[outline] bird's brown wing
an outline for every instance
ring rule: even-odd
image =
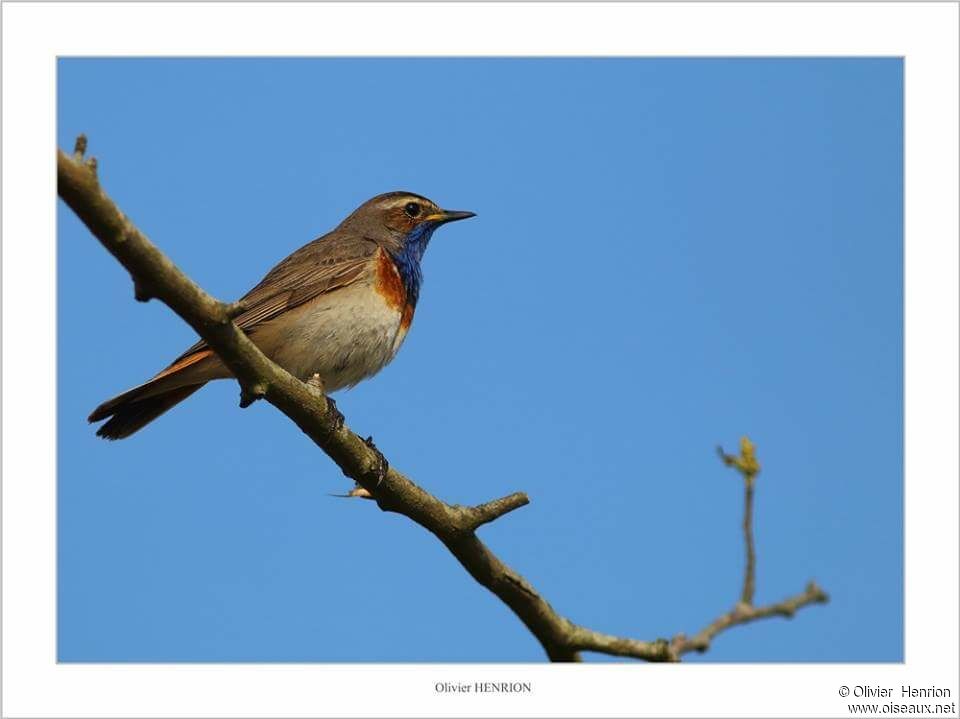
[[[345,237],[335,232],[311,242],[290,255],[268,272],[261,282],[240,299],[247,309],[234,320],[239,328],[248,333],[258,325],[273,318],[318,296],[352,284],[361,278],[379,247],[374,241],[361,237]],[[207,347],[201,339],[175,360],[173,364]]]

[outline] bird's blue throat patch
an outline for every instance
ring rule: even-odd
[[[421,224],[405,237],[403,248],[393,257],[406,291],[407,303],[416,306],[422,281],[421,260],[434,231],[439,226],[431,222]]]

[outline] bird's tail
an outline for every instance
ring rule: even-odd
[[[107,405],[117,400],[112,400],[99,407],[88,417],[89,421],[94,422],[110,417],[110,419],[97,430],[96,435],[111,441],[128,437],[200,389],[204,383],[182,387],[141,400],[130,399],[116,405],[111,409],[102,409]]]
[[[188,356],[179,360],[150,380],[102,403],[88,417],[89,423],[110,419],[97,430],[97,435],[111,441],[128,437],[200,389],[210,377],[201,371],[200,363],[212,355],[208,349]]]

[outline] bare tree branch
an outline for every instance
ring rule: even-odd
[[[346,496],[372,498],[382,510],[403,514],[433,533],[449,550],[476,581],[504,601],[537,639],[551,661],[580,661],[580,651],[592,651],[653,661],[676,661],[688,650],[705,651],[713,637],[725,628],[768,616],[788,616],[807,603],[826,601],[826,595],[812,583],[804,594],[767,607],[754,608],[743,602],[689,640],[679,635],[669,642],[663,638],[650,642],[610,636],[577,625],[556,613],[546,600],[519,574],[499,560],[474,533],[478,528],[530,502],[523,492],[471,507],[448,505],[427,492],[391,466],[371,441],[350,431],[332,400],[325,396],[317,377],[303,383],[269,360],[232,321],[243,310],[239,303],[224,303],[213,298],[196,285],[135,227],[99,186],[95,159],[85,159],[86,137],[79,137],[72,157],[58,150],[58,193],[94,235],[132,275],[136,300],[160,299],[189,324],[219,356],[240,383],[242,408],[262,397],[286,415],[358,485]],[[748,558],[754,554],[749,529],[752,499],[748,499],[748,513],[744,521],[749,540]],[[751,578],[753,561],[747,563]]]
[[[754,486],[752,481],[747,481],[745,488],[745,494],[743,528],[746,554],[744,580],[741,596],[741,602],[748,605],[752,604],[755,591],[755,577],[756,557],[752,527],[753,509]]]
[[[811,604],[829,602],[829,596],[812,580],[803,592],[776,603],[760,607],[754,607],[740,602],[730,611],[720,616],[697,634],[689,638],[682,634],[675,636],[671,642],[671,650],[677,657],[689,651],[703,652],[708,649],[713,638],[723,630],[760,619],[777,616],[792,618],[798,609]]]
[[[672,653],[676,658],[689,651],[703,652],[708,649],[712,640],[718,633],[731,627],[768,617],[779,616],[791,618],[800,607],[815,603],[825,603],[829,601],[829,596],[812,581],[808,583],[805,591],[774,604],[758,607],[752,605],[755,589],[756,558],[753,531],[753,501],[756,477],[761,471],[754,444],[745,436],[741,439],[739,455],[730,455],[723,452],[722,448],[718,448],[718,454],[725,465],[735,468],[743,478],[745,490],[744,515],[742,525],[746,556],[743,585],[740,601],[732,610],[723,614],[690,639],[683,634],[676,635],[670,643]]]

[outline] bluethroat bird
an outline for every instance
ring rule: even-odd
[[[245,309],[235,322],[268,357],[295,376],[305,379],[318,375],[327,393],[351,386],[379,371],[394,358],[411,325],[422,281],[421,260],[434,231],[443,224],[472,217],[472,212],[443,210],[427,198],[408,192],[389,192],[366,201],[331,232],[300,248],[274,267],[241,301]],[[128,437],[200,389],[209,381],[233,376],[212,350],[200,340],[150,380],[99,405],[88,418],[91,423],[110,418],[98,430],[96,435],[112,440]]]

